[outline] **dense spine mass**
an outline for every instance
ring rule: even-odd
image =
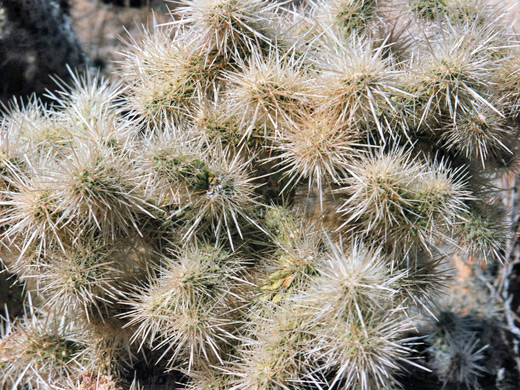
[[[153,364],[160,373],[181,373],[185,389],[289,390],[326,388],[371,390],[397,388],[402,367],[421,364],[413,359],[415,318],[435,311],[435,297],[447,279],[445,252],[455,252],[491,262],[503,262],[508,228],[495,186],[497,178],[515,168],[518,137],[520,46],[500,10],[482,0],[450,1],[335,0],[304,3],[298,9],[262,0],[191,0],[180,3],[170,24],[153,27],[140,41],[133,39],[120,68],[121,86],[92,76],[73,76],[75,83],[53,94],[50,108],[36,99],[23,106],[13,104],[1,121],[0,229],[2,260],[25,283],[33,299],[24,318],[7,325],[0,344],[0,386],[40,389],[86,388],[93,383],[123,387],[144,365]],[[486,350],[467,324],[448,330],[433,330],[429,337],[432,366],[443,383],[477,389]],[[453,368],[455,354],[463,363]]]

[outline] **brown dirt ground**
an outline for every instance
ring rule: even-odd
[[[99,0],[71,0],[72,24],[83,46],[83,50],[87,53],[96,65],[107,75],[112,75],[117,66],[116,62],[122,58],[121,51],[125,46],[124,41],[128,41],[130,36],[138,38],[145,28],[153,23],[154,19],[159,23],[163,23],[171,19],[168,13],[168,4],[160,0],[150,0],[148,5],[138,8],[123,7],[104,4]]]

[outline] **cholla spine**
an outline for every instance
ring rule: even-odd
[[[467,247],[469,253],[482,255],[485,260],[501,260],[505,229],[501,212],[490,212],[491,197],[480,192],[514,156],[518,99],[516,83],[505,89],[507,77],[517,74],[519,49],[498,12],[481,1],[462,2],[424,1],[397,2],[412,22],[410,28],[423,29],[428,39],[402,43],[408,49],[394,56],[392,45],[379,37],[382,30],[390,34],[389,1],[350,0],[319,3],[290,12],[282,6],[255,0],[195,0],[184,3],[171,25],[157,26],[140,42],[133,41],[122,66],[123,86],[113,86],[97,77],[76,78],[74,86],[52,96],[57,104],[51,109],[35,101],[25,107],[13,107],[2,121],[2,236],[9,256],[16,259],[8,265],[24,280],[37,279],[35,290],[46,298],[45,311],[64,306],[83,320],[72,325],[84,330],[104,348],[109,364],[87,361],[87,369],[105,375],[119,375],[144,353],[159,359],[167,370],[181,370],[194,379],[187,388],[205,388],[212,377],[221,389],[293,389],[303,386],[373,389],[396,387],[400,364],[413,351],[402,336],[411,329],[411,307],[431,311],[430,293],[437,291],[443,280],[435,248],[442,244]],[[470,366],[444,378],[476,388],[482,351],[471,339],[463,350],[474,357]],[[30,372],[17,375],[14,361],[3,364],[8,379],[44,387]],[[69,374],[66,367],[47,382],[58,389]],[[314,209],[308,209],[311,197],[320,199]],[[498,35],[508,41],[501,48],[496,45]],[[288,17],[302,26],[287,26]],[[486,38],[475,44],[479,33]]]

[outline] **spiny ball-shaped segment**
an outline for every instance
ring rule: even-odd
[[[504,17],[504,6],[494,4],[486,0],[408,0],[411,10],[418,16],[425,21],[429,22],[433,22],[440,19],[454,23],[469,22],[475,25],[493,22],[496,24]]]
[[[139,173],[142,178],[143,185],[146,198],[152,199],[158,206],[167,208],[185,205],[191,198],[192,192],[201,189],[205,186],[208,173],[208,168],[204,158],[204,152],[201,148],[201,144],[196,134],[186,129],[167,126],[161,132],[150,132],[143,137],[140,147]]]
[[[29,252],[36,251],[35,256],[44,255],[47,248],[54,245],[61,246],[67,235],[64,229],[64,224],[61,220],[61,213],[59,209],[59,199],[56,184],[47,172],[53,169],[51,161],[40,160],[36,166],[27,161],[24,170],[20,170],[16,165],[6,161],[4,179],[8,189],[2,194],[0,220],[2,231],[1,237],[4,243],[19,249],[19,256],[23,257]]]
[[[329,388],[336,388],[345,390],[354,388],[363,390],[392,388],[397,385],[396,376],[411,350],[404,340],[403,335],[412,329],[411,321],[407,320],[403,307],[382,311],[365,311],[362,317],[352,316],[346,319],[332,317],[323,319],[311,330],[312,340],[309,348],[304,351],[310,360],[314,361],[317,368],[314,375],[320,375],[327,380]]]
[[[317,33],[321,30],[326,31],[332,29],[338,30],[346,37],[353,33],[362,33],[366,30],[370,23],[374,18],[378,9],[379,0],[322,0],[311,4],[311,17],[315,19],[318,24]]]
[[[241,303],[246,286],[243,260],[233,257],[219,247],[208,244],[201,243],[181,250],[178,256],[163,258],[163,264],[158,270],[159,277],[150,277],[149,285],[137,288],[132,299],[126,303],[132,308],[125,316],[129,318],[128,326],[136,326],[132,341],[140,341],[140,347],[147,346],[163,351],[162,357],[168,357],[168,367],[183,366],[189,371],[198,368],[201,364],[223,362],[225,346],[234,339],[233,332],[237,325],[237,314],[236,309]]]
[[[365,248],[361,242],[353,242],[350,248],[345,249],[329,240],[328,250],[324,255],[316,277],[311,281],[307,292],[301,293],[301,297],[294,298],[297,302],[300,298],[303,304],[309,304],[313,309],[313,320],[319,321],[334,318],[346,319],[351,317],[363,322],[364,313],[368,311],[381,311],[393,306],[394,297],[397,293],[400,280],[405,277],[405,272],[396,268],[392,268],[391,263],[380,250],[375,251]]]
[[[395,288],[397,292],[394,299],[406,306],[416,308],[425,313],[432,314],[433,309],[437,307],[437,299],[442,293],[446,291],[445,287],[449,278],[444,269],[444,258],[439,255],[434,255],[425,250],[420,251],[412,251],[404,256],[399,262],[395,262],[397,267],[403,274],[396,282]]]
[[[431,21],[435,19],[439,16],[443,16],[447,13],[448,5],[446,0],[408,0],[411,10],[420,17],[426,20]]]
[[[324,194],[329,193],[331,188],[340,182],[351,162],[363,154],[363,144],[359,132],[352,128],[344,121],[339,120],[324,113],[318,115],[301,111],[290,126],[284,129],[279,136],[273,137],[272,146],[273,154],[266,160],[275,162],[275,166],[287,179],[282,191],[290,190],[302,182],[307,182],[309,191],[316,190],[322,203]]]
[[[477,104],[468,112],[464,112],[457,116],[454,122],[450,121],[439,130],[440,141],[443,148],[460,153],[465,156],[468,160],[477,162],[484,168],[492,162],[493,156],[504,154],[512,156],[513,152],[507,147],[508,139],[513,135],[514,131],[507,119],[496,111],[485,105],[481,104]]]
[[[261,308],[262,314],[252,313],[237,350],[237,357],[229,364],[230,388],[234,390],[244,389],[251,390],[274,389],[296,389],[312,383],[322,383],[313,379],[311,374],[312,368],[304,359],[302,352],[309,344],[309,340],[306,330],[309,326],[302,319],[297,310],[285,304],[279,311],[279,306],[268,303]]]
[[[469,389],[480,389],[479,379],[487,372],[485,361],[488,357],[485,351],[490,347],[484,344],[478,338],[479,334],[478,330],[482,325],[470,317],[464,318],[453,312],[440,312],[437,316],[435,327],[427,339],[429,346],[426,350],[431,359],[428,366],[436,373],[443,385],[452,384]]]
[[[468,209],[467,202],[473,200],[474,196],[468,188],[468,176],[463,168],[452,168],[446,160],[436,160],[428,162],[428,170],[422,178],[422,180],[417,182],[415,186],[419,199],[421,203],[415,211],[420,217],[425,219],[418,225],[425,225],[430,228],[432,232],[449,236],[453,235],[454,228],[461,215],[465,213]]]
[[[120,239],[109,243],[105,242],[94,234],[89,234],[74,241],[63,248],[57,248],[47,254],[38,283],[40,292],[46,297],[45,305],[86,319],[87,323],[101,321],[111,316],[112,307],[120,300],[127,288],[124,283],[133,283],[147,267],[146,260],[139,255],[137,245],[133,245],[126,240]]]
[[[71,319],[54,314],[35,314],[31,309],[31,314],[23,318],[19,323],[11,325],[7,334],[0,339],[2,347],[0,354],[1,359],[0,368],[0,384],[6,388],[17,388],[21,385],[31,388],[46,388],[57,389],[64,385],[72,378],[77,378],[83,374],[89,365],[89,356],[84,355],[88,347],[87,343],[80,335],[75,323]]]
[[[116,82],[111,82],[97,74],[93,75],[89,73],[79,74],[71,72],[72,80],[70,85],[60,83],[60,89],[48,95],[53,99],[53,107],[56,107],[55,114],[62,122],[62,126],[65,127],[64,132],[69,131],[72,136],[86,136],[94,140],[107,143],[113,138],[120,140],[128,136],[121,114],[124,109],[122,96],[123,92],[121,85]]]
[[[486,262],[492,262],[496,261],[503,262],[505,254],[504,248],[510,236],[510,227],[504,218],[505,214],[503,207],[495,202],[472,202],[470,210],[462,215],[459,223],[457,226],[457,241],[471,258],[483,260]]]
[[[267,54],[263,54],[257,50],[253,51],[247,62],[241,61],[239,71],[227,73],[226,78],[229,84],[228,97],[231,105],[230,109],[239,117],[245,130],[243,135],[246,139],[252,136],[274,136],[276,131],[285,123],[290,122],[295,112],[302,106],[309,103],[310,78],[305,75],[304,59],[295,57],[294,52],[282,53],[274,49]],[[256,133],[263,130],[263,134]]]
[[[460,215],[467,208],[464,202],[472,197],[466,187],[466,178],[457,170],[452,170],[442,162],[427,163],[405,151],[397,149],[388,153],[377,151],[349,167],[349,176],[344,181],[345,186],[337,191],[347,197],[338,212],[343,214],[344,221],[339,230],[352,231],[362,235],[368,235],[376,242],[393,244],[394,249],[400,248],[406,251],[412,246],[428,247],[436,238],[446,239],[446,232],[450,231]]]
[[[70,142],[72,135],[70,130],[60,117],[57,112],[48,108],[38,98],[32,98],[26,103],[20,103],[13,101],[2,119],[0,127],[4,138],[3,141],[4,154],[12,159],[17,155],[25,154],[25,159],[34,160],[36,161],[47,154],[54,154]]]
[[[424,174],[426,167],[424,163],[411,157],[409,153],[399,150],[389,154],[381,153],[374,153],[349,167],[350,177],[345,178],[345,186],[338,192],[346,194],[347,198],[344,203],[338,211],[347,217],[342,227],[347,229],[350,222],[363,221],[364,232],[368,233],[374,229],[386,235],[392,226],[401,226],[409,224],[409,214],[406,210],[414,208],[414,200],[412,194],[413,181]]]
[[[402,89],[401,72],[394,65],[389,58],[384,58],[384,45],[377,48],[373,47],[373,42],[367,39],[353,37],[351,42],[346,42],[335,36],[331,36],[323,40],[316,62],[319,72],[316,81],[315,93],[322,98],[318,100],[318,107],[327,115],[348,123],[352,127],[364,130],[375,127],[383,141],[386,134],[393,134],[396,130],[389,124],[400,121],[397,117],[401,114],[400,100],[412,97]]]
[[[148,34],[141,43],[132,46],[132,51],[126,53],[122,75],[127,83],[130,106],[141,118],[145,122],[150,120],[158,124],[165,123],[172,120],[178,124],[186,120],[199,98],[206,98],[216,91],[221,73],[227,66],[226,60],[221,56],[211,53],[207,53],[197,46],[191,35],[182,33],[177,30],[157,28],[153,34]]]
[[[459,115],[470,112],[480,106],[484,105],[497,112],[497,110],[493,105],[493,83],[492,76],[497,64],[488,54],[488,46],[484,43],[467,44],[469,34],[454,30],[428,45],[425,52],[417,56],[417,60],[410,68],[410,79],[409,84],[405,89],[411,93],[411,98],[416,104],[419,123],[433,126],[437,126],[442,118],[455,122]]]
[[[187,26],[196,40],[196,44],[204,48],[208,52],[214,52],[227,58],[240,58],[247,55],[254,48],[260,46],[267,46],[271,44],[271,38],[274,34],[270,30],[270,24],[277,18],[276,11],[280,8],[278,4],[262,0],[186,0],[176,9],[175,14],[179,16],[181,20],[171,23],[180,23]]]
[[[140,186],[137,181],[138,177],[132,165],[127,151],[116,151],[88,142],[78,142],[79,145],[71,146],[70,155],[59,161],[58,167],[53,175],[56,183],[56,191],[58,199],[57,206],[61,214],[61,218],[68,227],[78,232],[84,232],[90,229],[98,229],[105,237],[114,237],[122,233],[129,236],[140,234],[137,215],[151,215],[148,210],[149,204],[139,192]]]
[[[515,47],[504,60],[499,63],[494,76],[494,83],[495,81],[498,96],[501,96],[505,104],[502,110],[510,117],[517,118],[520,110],[520,51]]]
[[[250,173],[251,161],[243,159],[239,153],[233,155],[229,148],[224,149],[219,141],[209,145],[203,160],[205,164],[204,169],[204,176],[200,182],[200,186],[195,189],[192,199],[187,208],[184,215],[187,229],[182,239],[187,240],[197,234],[202,234],[206,232],[218,239],[223,236],[227,239],[233,248],[233,236],[243,237],[240,224],[246,222],[258,226],[256,222],[247,215],[253,206],[258,204],[255,192],[257,185]]]
[[[224,98],[219,98],[214,101],[202,100],[199,102],[197,107],[193,110],[190,122],[193,126],[194,136],[200,136],[206,144],[212,144],[221,142],[224,147],[228,147],[233,150],[239,150],[244,144],[244,131],[250,127],[245,123],[239,113],[231,108],[228,100]],[[245,145],[253,150],[255,149],[255,142],[258,140],[249,140]],[[264,130],[258,129],[260,137],[264,135]],[[254,129],[255,134],[257,129]]]

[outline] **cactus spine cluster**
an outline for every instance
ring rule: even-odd
[[[280,389],[383,389],[399,387],[398,376],[404,364],[412,364],[413,341],[408,340],[417,312],[431,313],[435,296],[446,278],[440,249],[456,251],[491,262],[502,261],[507,228],[494,180],[514,169],[520,99],[520,47],[502,12],[483,0],[323,0],[294,7],[261,0],[185,0],[175,9],[171,23],[154,27],[140,40],[133,39],[121,64],[119,84],[93,76],[76,76],[74,85],[62,87],[48,107],[35,99],[24,106],[13,104],[1,122],[0,220],[3,262],[25,283],[33,301],[25,316],[5,326],[0,349],[0,378],[3,388],[60,389],[125,386],[145,362],[163,373],[176,373],[185,389],[271,390]],[[442,380],[477,388],[484,350],[472,336],[460,349],[471,366],[454,373],[444,366]]]

